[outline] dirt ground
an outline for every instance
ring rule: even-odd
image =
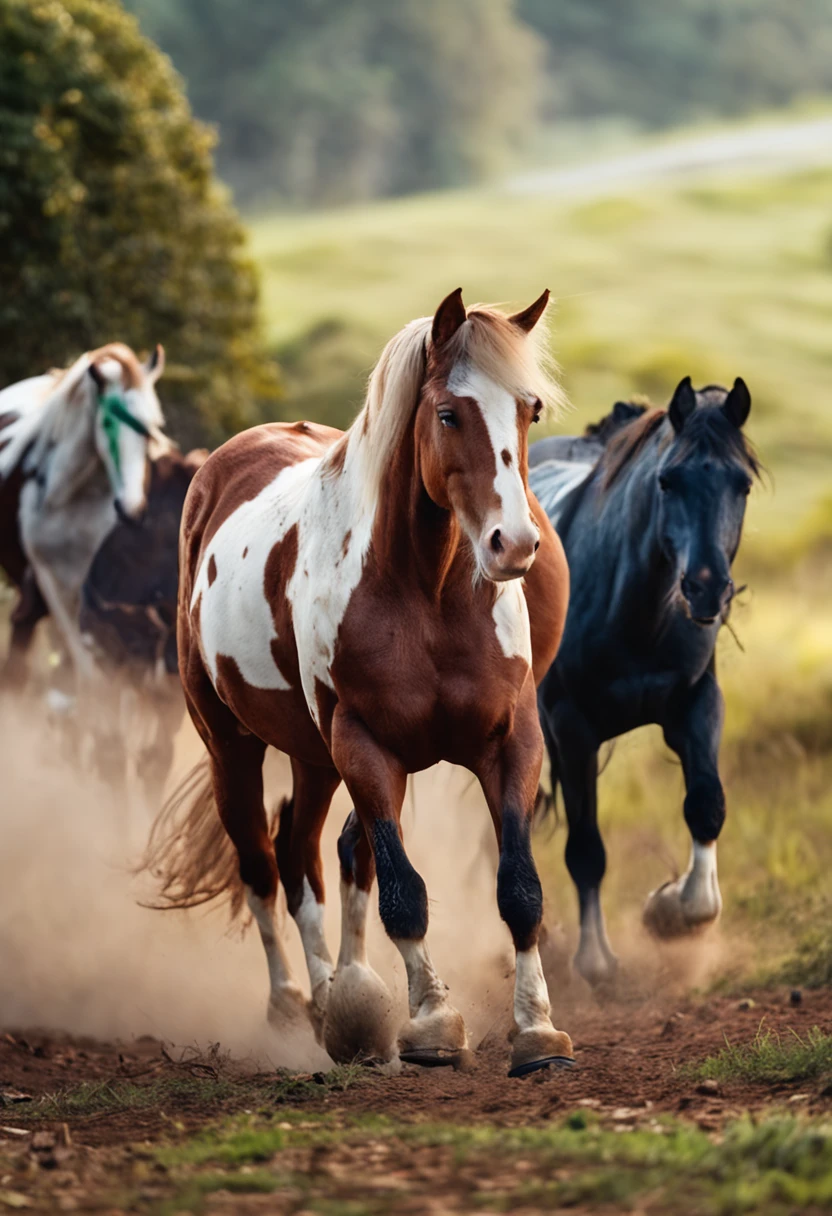
[[[486,1137],[563,1126],[586,1115],[610,1131],[659,1130],[663,1117],[718,1138],[731,1121],[750,1113],[752,1121],[773,1110],[816,1116],[832,1113],[832,1088],[828,1081],[778,1084],[696,1082],[684,1069],[725,1046],[751,1042],[760,1027],[788,1037],[793,1031],[804,1038],[813,1027],[832,1032],[832,991],[765,990],[752,994],[584,1007],[575,1027],[576,1068],[511,1081],[506,1074],[505,1026],[494,1026],[479,1046],[472,1071],[405,1067],[398,1076],[356,1068],[342,1087],[322,1074],[260,1073],[222,1053],[183,1052],[147,1036],[126,1044],[12,1028],[0,1031],[0,1210],[176,1213],[195,1212],[457,1212],[479,1210],[484,1203],[505,1210],[546,1211],[553,1203],[517,1199],[517,1187],[541,1186],[541,1162],[515,1148],[472,1156],[442,1138],[415,1146],[401,1139],[401,1127],[480,1129]],[[184,1192],[181,1174],[165,1165],[165,1146],[189,1145],[246,1112],[268,1128],[292,1129],[279,1154],[262,1154],[280,1165],[279,1179],[249,1164],[235,1174],[193,1175],[200,1185]],[[97,1094],[123,1092],[127,1086],[133,1097],[95,1109]],[[332,1138],[332,1128],[361,1129],[359,1138],[344,1143]],[[555,1170],[561,1201],[571,1174]],[[581,1206],[579,1186],[569,1206],[576,1211],[596,1209]],[[382,1124],[400,1130],[392,1137],[377,1134]],[[655,1200],[643,1210],[667,1211]],[[74,1110],[73,1094],[87,1094]],[[255,1147],[248,1160],[261,1160]]]
[[[722,996],[671,1003],[655,1001],[634,1009],[615,1005],[584,1010],[574,1037],[577,1063],[575,1069],[541,1072],[523,1080],[507,1078],[504,1028],[494,1028],[477,1050],[473,1072],[405,1067],[399,1076],[385,1076],[369,1068],[359,1082],[340,1092],[301,1086],[281,1099],[296,1108],[389,1116],[398,1120],[446,1120],[461,1124],[483,1120],[494,1126],[529,1126],[582,1106],[602,1112],[678,1113],[704,1127],[717,1126],[723,1119],[786,1101],[810,1113],[832,1112],[832,1086],[727,1084],[698,1086],[688,1079],[683,1068],[719,1051],[726,1043],[747,1044],[760,1028],[803,1037],[813,1026],[832,1034],[832,991],[803,991],[796,1005],[789,990],[759,991],[750,996]],[[202,1106],[198,1092],[162,1109],[84,1114],[67,1119],[74,1143],[97,1146],[157,1138],[170,1132],[173,1120],[191,1128],[247,1103],[251,1070],[221,1057],[213,1065],[203,1056],[175,1053],[149,1036],[128,1044],[49,1035],[30,1029],[0,1030],[0,1093],[15,1094],[0,1112],[0,1122],[14,1124],[16,1114],[28,1105],[23,1099],[55,1094],[85,1083],[133,1082],[142,1087],[165,1077],[208,1077],[214,1069],[229,1081],[229,1092],[218,1105]],[[232,1092],[239,1083],[239,1101]],[[267,1082],[269,1074],[255,1074]]]

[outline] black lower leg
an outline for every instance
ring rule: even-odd
[[[689,785],[684,805],[684,816],[692,837],[696,842],[709,843],[717,839],[723,826],[726,814],[725,792],[717,774],[698,774]]]
[[[506,811],[502,819],[500,857],[497,878],[497,898],[500,914],[510,930],[517,951],[524,951],[536,945],[542,915],[542,889],[533,859],[531,847],[531,818],[517,811]]]
[[[424,882],[410,862],[404,849],[397,825],[393,820],[381,819],[372,824],[372,842],[379,887],[379,909],[382,921],[389,936],[394,939],[420,940],[425,937],[428,925],[427,891]]]

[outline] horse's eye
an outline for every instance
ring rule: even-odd
[[[749,495],[752,488],[752,481],[749,479],[745,479],[742,484],[741,491],[745,496]]]
[[[666,493],[670,488],[670,483],[667,475],[661,474],[658,479],[659,486],[662,493]]]
[[[458,423],[456,415],[452,409],[446,408],[438,410],[438,417],[443,426],[453,429],[458,428]]]

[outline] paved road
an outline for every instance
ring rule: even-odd
[[[632,153],[555,170],[533,172],[513,177],[506,185],[511,193],[529,195],[600,196],[625,188],[664,179],[692,177],[711,172],[773,173],[832,163],[832,117],[794,123],[773,123],[699,137],[685,137]]]

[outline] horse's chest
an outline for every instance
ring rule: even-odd
[[[89,492],[53,509],[44,500],[42,487],[31,477],[23,486],[20,497],[20,531],[24,546],[31,559],[47,564],[65,582],[82,584],[96,551],[117,521],[109,493]]]
[[[389,593],[356,592],[340,631],[333,670],[339,701],[362,717],[378,739],[415,767],[424,767],[444,758],[462,761],[482,746],[482,741],[510,722],[516,701],[531,664],[528,611],[520,582],[503,585],[495,605],[436,608],[418,597],[396,599]]]

